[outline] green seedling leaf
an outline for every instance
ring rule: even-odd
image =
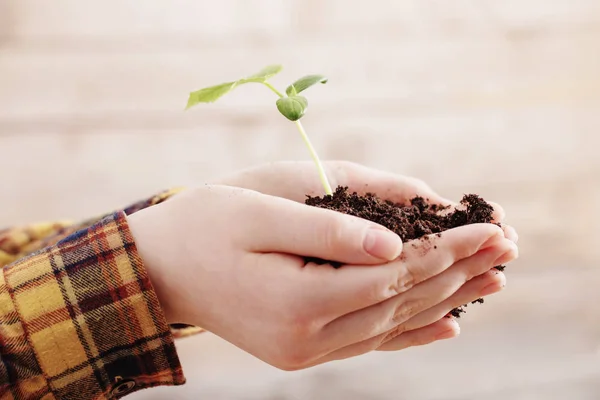
[[[323,84],[327,83],[328,80],[329,79],[322,75],[308,75],[299,79],[289,86],[287,87],[286,92],[288,96],[294,96],[300,93],[310,87],[314,85],[319,83]]]
[[[269,65],[258,72],[244,78],[201,89],[190,93],[187,105],[186,110],[200,103],[210,103],[214,102],[237,87],[244,84],[253,82],[261,84],[267,87],[279,97],[276,103],[279,112],[289,120],[294,122],[303,140],[309,151],[319,173],[320,180],[327,195],[334,195],[325,172],[316,152],[311,143],[303,127],[299,120],[303,117],[308,107],[308,103],[307,99],[299,94],[308,88],[319,83],[323,84],[327,82],[327,78],[321,75],[308,75],[301,78],[296,81],[286,89],[287,97],[279,91],[267,80],[279,73],[282,69],[282,65]]]
[[[291,121],[296,121],[303,117],[305,113],[308,106],[308,102],[306,98],[302,96],[291,96],[278,99],[276,103],[277,107],[281,114]]]
[[[245,78],[239,80],[238,83],[242,84],[252,82],[261,83],[265,82],[272,77],[278,74],[284,68],[280,65],[269,65],[258,72]]]
[[[190,93],[186,109],[188,109],[191,107],[200,103],[210,103],[214,102],[227,93],[234,89],[238,82],[228,82],[221,84],[201,89],[197,91]]]
[[[224,95],[228,93],[241,84],[250,83],[265,83],[268,79],[277,74],[282,70],[282,65],[271,65],[262,69],[258,72],[245,78],[243,78],[233,82],[229,82],[201,89],[197,91],[190,93],[187,105],[186,110],[195,105],[202,103],[210,103],[214,102]]]

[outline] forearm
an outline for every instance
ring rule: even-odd
[[[0,229],[0,268],[34,252],[54,244],[77,231],[87,228],[113,212],[121,210],[114,210],[107,213],[100,215],[81,221],[54,221],[30,224],[22,226],[9,227],[5,229]],[[157,194],[146,199],[133,203],[122,210],[126,215],[130,215],[140,210],[160,203],[168,199],[182,190],[181,188],[174,188]]]
[[[0,336],[5,345],[1,349],[0,394],[11,393],[15,398],[36,399],[50,393],[57,398],[94,398],[114,392],[127,392],[157,385],[177,385],[185,382],[169,329],[126,222],[125,213],[119,212],[107,217],[88,228],[81,230],[51,246],[5,267],[0,278]]]
[[[0,372],[0,399],[9,392],[14,398],[37,399],[50,392],[57,397],[80,391],[76,398],[88,398],[87,394],[107,393],[116,388],[131,384],[120,380],[134,378],[134,390],[157,385],[182,384],[184,380],[173,343],[173,338],[191,335],[203,331],[196,327],[168,326],[128,225],[126,216],[164,201],[180,190],[170,190],[136,203],[118,212],[76,223],[62,222],[11,228],[0,231],[0,335]]]

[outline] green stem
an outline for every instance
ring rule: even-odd
[[[301,135],[304,142],[307,147],[312,158],[316,165],[322,185],[327,195],[333,195],[333,192],[327,177],[323,166],[303,127],[298,119],[295,123]],[[286,97],[268,82],[267,82],[261,82],[281,98]]]
[[[276,94],[281,98],[282,98],[285,96],[281,93],[274,87],[269,83],[267,82],[262,82],[262,83]]]
[[[295,123],[301,135],[303,140],[307,147],[317,167],[320,179],[323,186],[327,195],[333,195],[333,192],[326,175],[323,166],[302,125],[298,119]]]

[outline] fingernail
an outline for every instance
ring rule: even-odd
[[[402,250],[402,242],[399,236],[390,231],[378,228],[369,228],[365,237],[363,245],[366,252],[375,257],[391,261],[398,257]]]

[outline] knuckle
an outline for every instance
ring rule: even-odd
[[[377,305],[383,305],[383,302],[389,299],[397,294],[395,284],[391,285],[389,284],[389,280],[382,282],[378,282],[365,288],[359,295],[364,299],[366,303]]]
[[[399,294],[398,275],[398,271],[390,264],[378,267],[382,273],[360,289],[356,294],[358,296],[374,306],[384,306],[388,300]]]
[[[287,332],[286,336],[292,338],[294,342],[306,342],[312,337],[318,329],[315,315],[309,311],[305,310],[301,311],[295,311],[290,308],[289,318],[286,322],[287,326],[282,331]]]
[[[416,283],[416,278],[414,272],[409,268],[401,268],[398,272],[395,278],[389,288],[389,291],[396,295],[403,293],[411,289]]]
[[[400,324],[395,327],[389,331],[388,332],[381,341],[380,345],[382,345],[394,339],[399,336],[405,332],[406,332],[406,327],[404,324]]]
[[[340,218],[329,218],[325,224],[325,228],[321,234],[323,243],[325,244],[327,248],[335,250],[344,244],[344,234],[345,230],[343,225],[344,225]]]
[[[383,334],[396,326],[394,322],[394,314],[395,310],[389,306],[386,302],[382,302],[377,305],[377,308],[373,309],[373,313],[377,316],[364,324],[362,330],[364,337],[375,337]]]
[[[414,316],[423,309],[423,300],[419,299],[407,299],[399,304],[399,305],[396,309],[393,317],[393,321],[398,324],[402,324],[403,323]]]

